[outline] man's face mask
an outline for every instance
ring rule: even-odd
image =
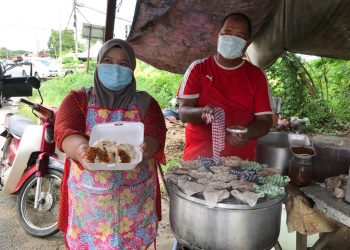
[[[239,37],[230,35],[220,35],[218,39],[217,51],[225,58],[228,59],[234,59],[242,56],[242,54],[243,50],[246,45],[247,41]]]
[[[121,90],[131,83],[132,77],[132,71],[130,68],[121,66],[117,64],[99,64],[98,67],[98,75],[99,79],[104,86],[110,90],[115,91]]]

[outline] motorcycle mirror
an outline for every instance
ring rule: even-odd
[[[39,89],[41,85],[41,83],[39,79],[33,76],[29,76],[31,77],[28,77],[26,81],[32,88]]]

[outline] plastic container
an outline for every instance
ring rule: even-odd
[[[230,126],[226,128],[227,131],[233,134],[237,134],[237,135],[241,134],[245,134],[249,131],[248,130],[246,127],[240,126]]]
[[[311,144],[311,143],[308,136],[304,134],[300,134],[290,133],[289,135],[288,133],[288,138],[289,144],[291,147],[296,146],[310,146]]]
[[[310,139],[317,154],[316,156],[312,158],[313,164],[313,179],[319,182],[323,182],[327,178],[340,175],[341,174],[348,174],[349,170],[350,160],[350,138],[331,136],[318,135]]]
[[[136,159],[130,163],[85,163],[93,170],[132,170],[142,159],[142,154],[139,147],[144,140],[144,124],[139,122],[115,122],[109,123],[99,124],[93,127],[92,131],[90,136],[89,145],[92,146],[97,142],[104,139],[116,141],[119,144],[130,144],[135,147],[136,155]]]
[[[309,185],[312,179],[313,172],[313,168],[312,161],[311,157],[307,158],[300,158],[293,155],[292,159],[290,160],[289,171],[288,175],[290,178],[290,183],[292,184],[300,187]]]

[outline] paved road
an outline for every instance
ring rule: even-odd
[[[24,250],[28,249],[33,250],[41,249],[50,250],[61,250],[65,249],[63,238],[63,235],[59,233],[49,238],[42,239],[33,237],[26,233],[22,228],[19,223],[17,216],[16,206],[17,202],[17,196],[6,196],[0,192],[0,250]],[[4,103],[2,108],[0,108],[0,133],[3,129],[3,125],[6,114],[11,112],[15,112],[17,108],[17,102],[11,102],[9,103]],[[3,137],[0,140],[0,148],[3,144]]]

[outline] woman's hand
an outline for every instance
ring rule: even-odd
[[[87,170],[92,171],[86,163],[85,165],[84,159],[86,155],[86,152],[89,147],[90,146],[86,144],[82,144],[77,148],[76,153],[76,158],[82,168]]]
[[[143,157],[143,159],[145,159],[147,160],[153,157],[154,155],[158,150],[160,146],[159,142],[151,137],[147,136],[146,136],[143,143],[140,145],[140,149],[142,153]]]
[[[140,146],[140,149],[144,159],[148,159],[150,155],[148,146],[147,145],[144,141]]]

